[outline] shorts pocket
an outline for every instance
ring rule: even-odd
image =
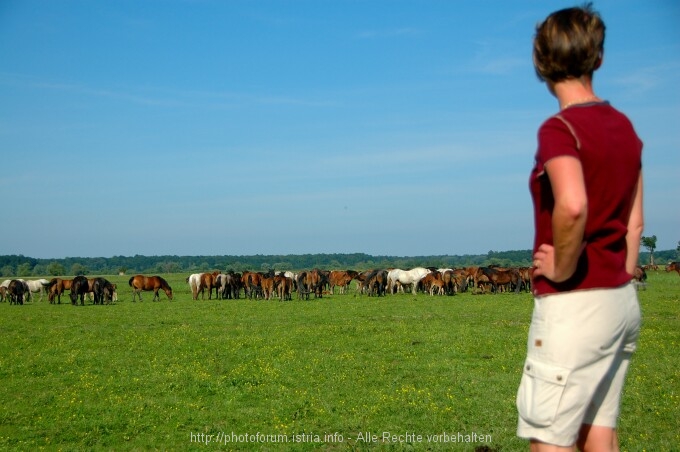
[[[538,427],[546,427],[553,423],[570,374],[569,369],[527,358],[524,367],[521,381],[517,396],[517,406],[520,417],[529,424]]]

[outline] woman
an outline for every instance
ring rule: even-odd
[[[539,77],[558,100],[561,111],[544,122],[538,131],[538,149],[529,184],[534,205],[535,228],[533,286],[535,303],[529,335],[527,356],[517,397],[519,416],[518,435],[531,440],[531,450],[573,450],[575,446],[582,450],[618,450],[616,424],[625,374],[639,334],[640,314],[636,292],[630,282],[637,261],[643,225],[641,158],[642,144],[626,116],[598,97],[593,90],[592,76],[602,63],[605,27],[599,15],[588,5],[556,11],[537,27],[533,49],[534,66]]]

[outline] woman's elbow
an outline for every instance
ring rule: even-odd
[[[588,210],[588,205],[587,200],[583,199],[573,199],[563,203],[561,207],[562,213],[565,218],[575,223],[584,222],[587,216]]]
[[[629,223],[628,228],[628,235],[640,239],[644,230],[644,222],[640,221],[638,222]]]

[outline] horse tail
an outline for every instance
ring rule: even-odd
[[[132,276],[129,280],[129,286],[132,287],[133,283],[132,285],[134,278],[134,276]]]

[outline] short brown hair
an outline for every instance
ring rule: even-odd
[[[594,10],[591,2],[579,7],[563,9],[551,14],[541,23],[537,26],[533,44],[533,62],[538,77],[543,81],[557,82],[567,79],[580,77],[584,75],[591,76],[601,63],[605,36],[605,25],[598,13]]]

